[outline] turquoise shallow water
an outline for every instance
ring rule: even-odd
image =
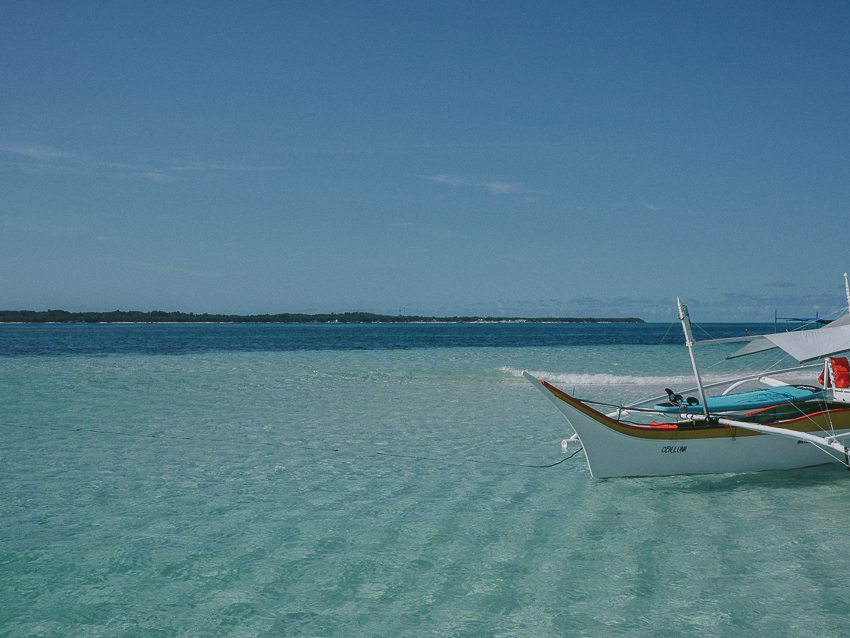
[[[0,357],[0,636],[757,636],[847,636],[850,582],[846,552],[850,523],[847,493],[850,474],[837,464],[791,472],[603,481],[591,479],[581,455],[548,469],[563,457],[559,443],[571,429],[542,395],[516,374],[527,367],[601,398],[650,395],[661,384],[688,380],[688,356],[675,346],[594,343],[564,346],[325,349],[199,348],[174,354],[115,352],[13,355]]]

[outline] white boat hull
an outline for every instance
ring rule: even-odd
[[[845,459],[831,457],[818,445],[786,437],[759,433],[732,427],[709,427],[694,429],[629,425],[609,418],[576,399],[526,373],[526,377],[540,388],[564,415],[577,434],[586,456],[591,476],[599,478],[678,475],[683,474],[730,473],[801,468]],[[850,430],[850,410],[836,413],[803,417],[794,421],[784,421],[781,427],[825,435],[831,423],[837,435]]]

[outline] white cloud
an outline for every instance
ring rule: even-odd
[[[33,168],[58,170],[91,171],[102,171],[109,170],[121,173],[131,173],[143,179],[159,183],[174,182],[180,174],[192,171],[201,172],[276,170],[280,167],[270,166],[256,166],[208,162],[173,162],[169,165],[160,166],[108,161],[44,146],[31,144],[0,144],[0,152],[18,157],[18,165],[28,170]]]
[[[260,166],[250,165],[230,164],[210,162],[183,162],[174,166],[170,170],[177,171],[255,171],[280,170],[280,166]]]
[[[450,175],[436,175],[438,176],[426,177],[427,179],[438,182],[456,186],[467,185],[468,183],[464,180],[458,177]]]
[[[429,180],[454,186],[465,186],[487,188],[493,195],[498,195],[514,193],[531,194],[541,194],[541,192],[527,188],[519,184],[505,182],[498,180],[487,182],[481,182],[471,181],[455,175],[445,174],[424,177]]]
[[[522,189],[518,185],[505,183],[500,181],[493,181],[495,182],[479,184],[478,185],[488,188],[494,194],[501,194],[521,192],[529,192]]]
[[[48,147],[36,145],[5,145],[0,147],[0,150],[15,155],[21,155],[30,158],[44,161],[48,160],[67,159],[75,159],[76,155]]]
[[[143,171],[136,174],[140,177],[147,180],[159,183],[168,183],[173,182],[177,179],[174,176],[162,171]]]

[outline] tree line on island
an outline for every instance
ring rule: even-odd
[[[450,317],[430,317],[410,315],[388,315],[360,312],[314,314],[290,313],[251,315],[197,314],[193,313],[154,311],[69,312],[62,310],[30,311],[0,310],[0,323],[474,323],[478,322],[513,323],[645,323],[640,318],[581,318],[571,317],[549,318],[454,316]]]

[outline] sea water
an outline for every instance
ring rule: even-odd
[[[156,325],[0,326],[0,636],[840,636],[850,634],[849,474],[839,463],[785,472],[633,479],[592,480],[581,452],[568,460],[559,443],[573,431],[545,397],[520,375],[526,368],[579,395],[606,401],[634,400],[693,383],[680,329],[664,325],[440,325]],[[713,326],[714,337],[744,334],[741,326]],[[724,374],[706,362],[707,375]]]

